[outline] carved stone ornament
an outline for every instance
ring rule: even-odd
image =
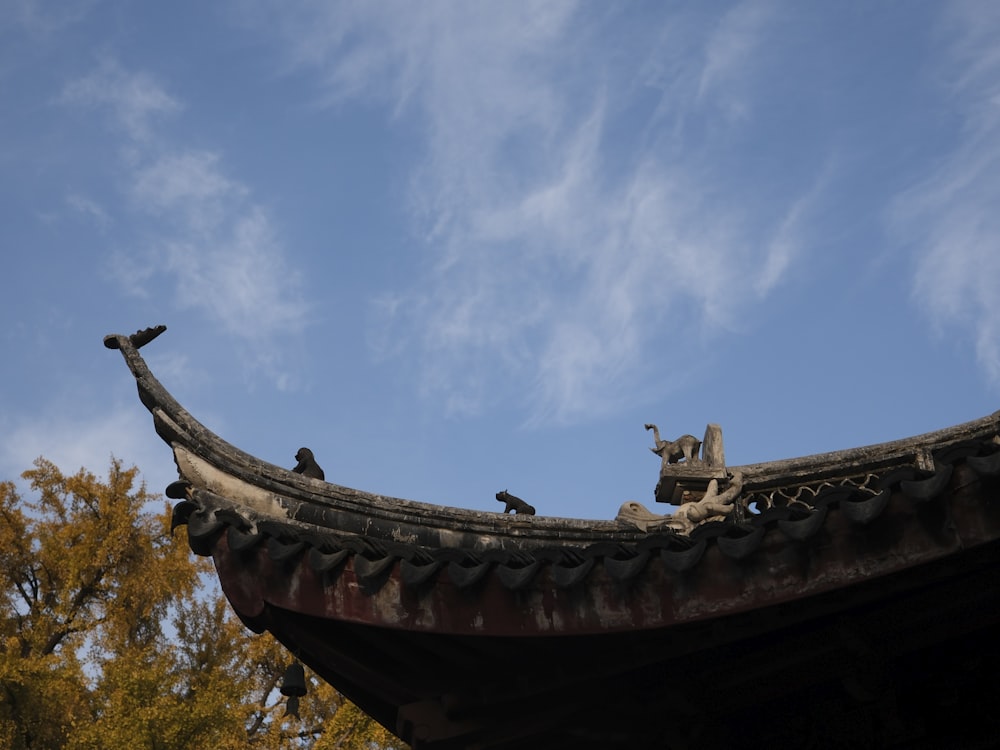
[[[654,432],[654,446],[650,450],[661,457],[660,475],[654,494],[656,501],[680,505],[692,499],[696,499],[706,492],[711,480],[725,481],[727,477],[721,427],[716,424],[708,424],[702,441],[691,435],[684,435],[674,440],[662,440],[656,424],[646,424],[645,428]]]
[[[743,490],[743,477],[740,472],[734,472],[728,482],[728,486],[723,492],[719,492],[719,480],[714,478],[709,481],[705,492],[699,499],[683,503],[676,513],[663,515],[653,513],[640,503],[633,501],[625,502],[619,510],[616,520],[636,527],[642,531],[660,531],[669,529],[687,535],[702,523],[726,519],[736,507],[736,501]]]

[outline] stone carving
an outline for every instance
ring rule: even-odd
[[[292,471],[308,477],[325,480],[325,473],[315,460],[313,452],[309,448],[303,447],[298,450],[295,456],[297,464]]]
[[[672,441],[662,440],[656,425],[646,423],[645,428],[653,431],[655,444],[651,451],[661,457],[660,475],[654,494],[656,501],[680,505],[690,493],[702,494],[706,491],[710,480],[723,480],[727,478],[721,428],[715,424],[707,424],[704,439],[700,441],[692,435],[684,435]]]
[[[535,515],[536,511],[535,508],[520,498],[510,494],[506,489],[495,494],[497,501],[505,503],[505,508],[503,513],[509,513],[512,511],[516,514]]]
[[[686,434],[672,441],[661,440],[658,428],[655,424],[645,424],[645,430],[653,430],[655,447],[649,449],[655,454],[661,456],[663,465],[677,463],[683,459],[686,463],[700,462],[698,455],[702,442],[693,436]]]
[[[673,530],[685,535],[701,524],[727,518],[736,507],[735,501],[740,496],[743,486],[743,475],[739,472],[734,472],[729,480],[727,489],[719,492],[719,480],[711,479],[704,494],[700,499],[684,502],[676,513],[663,515],[653,513],[640,503],[633,501],[628,501],[622,505],[616,518],[619,522],[626,523],[645,531]]]
[[[165,325],[158,325],[139,330],[135,333],[128,336],[129,341],[135,349],[139,349],[167,330]],[[116,335],[109,335],[104,338],[104,345],[110,349],[120,349],[119,337]]]

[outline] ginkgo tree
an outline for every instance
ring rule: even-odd
[[[402,750],[403,744],[323,682],[307,672],[309,695],[301,704],[298,717],[287,713],[278,689],[290,656],[270,635],[254,636],[233,616],[221,594],[211,586],[206,563],[192,555],[184,542],[170,533],[170,507],[137,482],[138,471],[113,458],[104,481],[83,468],[69,477],[44,458],[23,474],[32,494],[24,498],[13,481],[0,482],[0,747],[16,750],[91,750],[114,747],[178,750],[204,747],[325,750]]]

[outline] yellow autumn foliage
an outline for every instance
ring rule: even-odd
[[[0,747],[12,750],[102,750],[106,748],[185,750],[199,748],[278,750],[401,750],[405,745],[307,670],[308,694],[300,703],[300,720],[287,715],[278,684],[292,658],[272,637],[251,634],[234,616],[214,583],[209,565],[192,555],[181,535],[170,535],[170,507],[137,482],[137,471],[112,458],[105,480],[83,469],[68,477],[50,462],[40,458],[22,477],[28,481],[32,497],[22,498],[14,482],[0,482]]]

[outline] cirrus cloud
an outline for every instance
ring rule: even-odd
[[[263,2],[279,28],[290,68],[314,74],[328,103],[337,106],[368,96],[423,122],[423,152],[411,177],[410,215],[427,251],[424,275],[411,287],[388,291],[376,301],[381,340],[407,342],[384,350],[416,360],[419,385],[453,412],[478,412],[511,382],[531,384],[521,393],[531,423],[573,422],[627,402],[658,365],[647,356],[671,337],[675,349],[697,352],[707,336],[734,326],[744,306],[776,289],[798,255],[800,198],[793,195],[770,223],[756,219],[715,181],[719,164],[687,119],[708,108],[731,110],[747,97],[753,57],[769,38],[773,15],[770,4],[746,3],[695,28],[700,65],[656,66],[664,39],[679,39],[670,29],[689,21],[679,14],[657,13],[655,23],[610,10],[603,14],[582,14],[576,2],[481,5],[426,3],[308,5],[284,15]],[[648,109],[644,136],[631,143],[618,138],[619,117]],[[593,48],[598,24],[617,24],[631,47]],[[679,317],[694,323],[681,328],[668,324]]]

